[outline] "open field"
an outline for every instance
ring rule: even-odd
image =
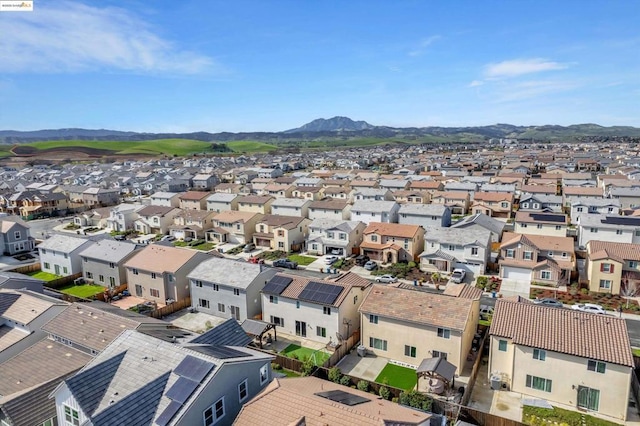
[[[120,141],[91,141],[83,140],[38,142],[16,145],[10,150],[16,155],[22,156],[43,155],[49,153],[59,154],[63,152],[80,152],[92,156],[137,154],[148,155],[173,155],[182,156],[195,153],[210,152],[211,143],[185,139],[158,139],[160,140],[126,142]]]
[[[274,145],[256,141],[232,141],[225,143],[232,151],[237,152],[244,152],[251,153],[266,152],[273,151],[278,149],[278,147]]]

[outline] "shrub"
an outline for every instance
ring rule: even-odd
[[[350,377],[346,375],[342,375],[339,382],[340,384],[346,386],[350,386],[351,382]]]
[[[339,368],[334,366],[328,372],[328,376],[329,380],[335,383],[340,383],[341,377],[342,379],[342,374]]]
[[[357,389],[362,390],[360,391],[368,392],[369,388],[369,382],[365,380],[359,380],[357,384]]]
[[[273,370],[280,370],[282,368],[280,364],[273,362],[271,363],[272,369]]]
[[[399,404],[405,405],[427,411],[430,411],[432,404],[432,399],[420,393],[415,390],[412,390],[408,392],[401,392],[399,399]]]
[[[416,262],[412,261],[408,262],[408,267],[411,268],[415,268],[417,266]]]
[[[582,288],[580,291],[582,295],[587,295],[589,294],[589,290],[585,288]]]
[[[303,362],[301,369],[301,375],[304,376],[309,376],[312,374],[316,367],[312,357],[307,357]]]
[[[486,276],[479,276],[476,281],[476,287],[481,288],[485,288],[488,282],[488,277]]]
[[[383,385],[384,386],[380,386],[378,394],[379,394],[379,396],[386,400],[389,400],[391,395],[391,393],[388,387]]]

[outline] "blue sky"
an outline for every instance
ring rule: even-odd
[[[160,132],[217,131],[279,131],[297,127],[316,118],[340,115],[378,125],[403,126],[460,126],[505,123],[527,125],[591,123],[640,126],[640,34],[637,30],[640,1],[612,0],[497,1],[309,0],[282,1],[144,0],[99,1],[34,0],[34,13],[0,13],[0,129],[28,130],[74,127]]]

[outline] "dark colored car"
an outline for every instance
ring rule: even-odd
[[[360,266],[364,266],[370,259],[368,256],[364,255],[360,255],[356,257],[355,260],[356,265]]]
[[[291,269],[297,269],[299,265],[295,262],[288,259],[279,259],[273,262],[273,267],[281,267]]]

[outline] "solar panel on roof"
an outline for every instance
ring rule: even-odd
[[[371,400],[351,393],[340,390],[333,390],[329,391],[325,391],[316,393],[314,395],[320,396],[328,399],[335,402],[341,403],[345,405],[352,406],[371,401]]]
[[[313,281],[308,283],[299,295],[299,299],[326,305],[332,305],[338,297],[342,291],[343,287],[326,283],[314,282]]]
[[[293,280],[292,278],[278,275],[275,275],[265,286],[262,291],[266,293],[276,294],[278,295],[282,293],[286,288]]]
[[[212,363],[187,355],[173,371],[175,374],[194,381],[200,383],[209,372],[215,367]]]
[[[159,426],[166,426],[181,407],[183,405],[175,401],[171,401],[169,405],[165,409],[156,420],[155,423]]]
[[[636,225],[640,224],[640,218],[634,217],[611,216],[609,216],[601,220],[601,223],[619,225]]]
[[[166,393],[166,397],[172,400],[181,404],[184,404],[193,393],[197,387],[198,387],[199,383],[184,377],[179,377],[177,381],[172,385]]]
[[[203,354],[212,356],[216,358],[223,359],[243,357],[248,357],[252,355],[229,347],[223,346],[217,346],[207,345],[205,346],[188,346],[189,349],[194,350]]]
[[[542,221],[560,223],[565,223],[566,219],[564,215],[543,214],[539,214],[534,213],[530,214],[531,217],[532,218],[537,221]]]

